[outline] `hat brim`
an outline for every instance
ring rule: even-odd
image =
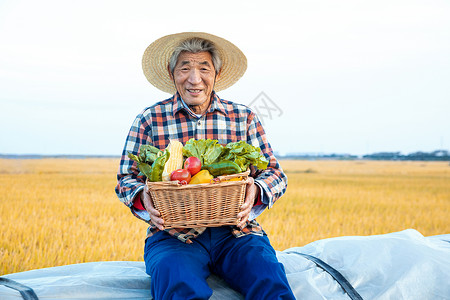
[[[245,72],[247,67],[247,60],[245,56],[239,48],[230,42],[224,39],[214,35],[202,32],[184,32],[165,36],[158,39],[148,46],[144,53],[142,60],[142,65],[143,71],[148,81],[157,88],[163,91],[175,95],[176,89],[173,82],[170,77],[168,70],[169,60],[175,48],[183,41],[189,38],[196,37],[203,38],[213,42],[219,54],[222,61],[222,66],[220,75],[215,84],[214,90],[217,91],[223,90],[231,86],[239,80]]]

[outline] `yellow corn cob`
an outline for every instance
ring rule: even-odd
[[[183,156],[182,152],[183,146],[181,142],[174,140],[170,140],[169,144],[166,149],[169,151],[170,155],[168,160],[165,164],[164,169],[162,175],[162,180],[165,181],[170,181],[170,176],[173,171],[179,169],[183,168]]]

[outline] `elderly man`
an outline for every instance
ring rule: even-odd
[[[246,106],[220,99],[216,92],[232,85],[242,76],[246,69],[246,58],[238,48],[227,40],[210,34],[197,32],[185,32],[162,37],[151,44],[144,53],[143,62],[144,73],[150,82],[160,90],[173,94],[171,98],[157,103],[145,109],[136,117],[126,140],[119,169],[116,192],[121,201],[131,208],[134,215],[150,224],[147,233],[144,254],[146,271],[151,277],[152,296],[156,299],[208,299],[213,293],[205,280],[212,272],[220,276],[233,288],[245,295],[246,299],[295,299],[290,288],[282,265],[277,261],[276,254],[265,233],[255,219],[266,207],[270,207],[286,191],[287,179],[273,153],[258,117]],[[184,143],[190,139],[217,139],[221,145],[242,140],[260,148],[269,163],[267,170],[257,170],[253,168],[246,190],[245,201],[238,216],[239,223],[235,226],[184,229],[166,228],[160,214],[155,208],[144,182],[145,178],[139,174],[136,164],[127,157],[128,152],[137,154],[141,144],[150,143],[160,149],[167,147],[170,138]]]

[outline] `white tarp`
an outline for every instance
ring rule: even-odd
[[[298,299],[350,299],[335,279],[312,261],[298,254],[303,253],[320,259],[341,273],[360,295],[364,299],[412,299],[450,299],[450,234],[424,238],[419,232],[410,229],[401,232],[372,236],[356,236],[333,238],[316,241],[305,246],[292,248],[277,253],[279,259],[285,267],[289,282]],[[33,289],[39,299],[152,299],[150,295],[150,278],[145,272],[144,262],[96,262],[41,269],[1,276],[10,279]],[[244,299],[241,295],[229,288],[224,281],[214,275],[207,280],[214,292],[211,299]],[[0,299],[22,299],[18,291],[0,285]]]

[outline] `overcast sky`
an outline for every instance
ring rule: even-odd
[[[259,111],[273,149],[279,153],[308,152],[363,154],[383,151],[399,151],[403,153],[450,149],[450,1],[379,0],[375,1],[225,1],[126,1],[0,0],[0,153],[19,154],[90,154],[120,155],[131,122],[142,109],[171,96],[156,89],[146,81],[141,68],[141,58],[146,46],[163,35],[186,31],[204,31],[226,38],[238,46],[248,57],[247,73],[232,87],[219,93],[222,98],[249,105]]]

